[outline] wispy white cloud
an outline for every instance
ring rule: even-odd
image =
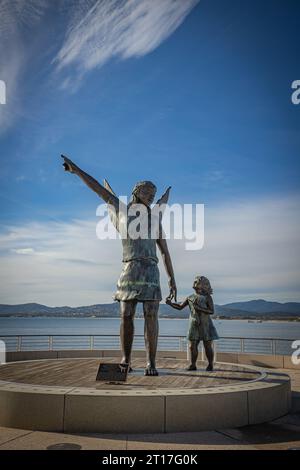
[[[97,67],[101,67],[105,62],[114,57],[125,59],[132,57],[140,57],[154,50],[168,37],[175,31],[199,0],[105,0],[99,0],[95,2],[84,2],[80,1],[71,9],[69,26],[67,30],[64,42],[57,55],[55,61],[59,70],[71,65],[76,67],[79,80],[87,72]],[[65,86],[70,86],[70,77],[66,77]]]
[[[35,250],[33,248],[27,247],[29,248],[19,248],[13,249],[11,250],[14,254],[15,253],[23,255],[31,255],[35,253]]]
[[[63,42],[58,48],[58,52],[53,61],[55,71],[66,70],[66,74],[60,78],[60,87],[74,92],[80,84],[83,76],[89,71],[97,67],[101,67],[105,62],[114,57],[123,59],[142,56],[152,51],[176,30],[199,0],[66,0],[57,6],[57,12],[62,22],[66,23],[66,33]],[[34,31],[34,26],[45,17],[47,10],[53,8],[52,0],[0,0],[0,79],[6,83],[6,104],[0,106],[0,134],[4,132],[23,114],[22,101],[22,80],[28,67],[28,58],[30,54],[31,46],[28,42],[24,42],[23,33],[30,28]],[[55,27],[59,31],[58,22]]]
[[[262,199],[214,207],[205,207],[205,241],[204,248],[198,252],[185,250],[185,241],[177,240],[168,242],[174,266],[180,299],[190,293],[193,279],[196,274],[205,274],[210,278],[215,291],[215,301],[218,303],[255,298],[263,298],[281,301],[299,301],[300,267],[299,238],[300,226],[299,209],[300,196],[296,196],[283,199]],[[51,305],[78,305],[112,301],[112,297],[121,268],[121,240],[97,240],[96,235],[96,224],[98,220],[78,220],[68,223],[51,222],[47,223],[33,222],[21,225],[9,226],[0,232],[1,257],[0,270],[0,297],[4,303],[18,303],[34,301]],[[167,296],[167,281],[162,261],[160,267],[163,295]]]
[[[299,196],[280,198],[262,198],[211,207],[205,207],[205,240],[203,250],[196,252],[184,252],[182,243],[178,242],[176,248],[176,265],[180,266],[179,281],[184,292],[188,293],[194,273],[203,273],[211,279],[215,290],[217,302],[223,302],[263,297],[280,301],[299,300],[300,284],[300,268],[299,231],[300,227],[299,206],[300,200]],[[187,275],[190,271],[189,280]]]
[[[88,304],[100,302],[104,299],[108,302],[112,301],[113,290],[117,280],[121,265],[121,244],[116,241],[101,241],[96,238],[96,220],[75,220],[69,223],[50,222],[46,223],[31,222],[21,225],[13,225],[5,227],[0,234],[1,258],[0,269],[0,297],[3,302],[11,303],[26,302],[33,298],[50,305],[60,305],[64,304],[77,305]]]
[[[44,13],[45,9],[47,6],[47,0],[0,0],[0,16],[1,20],[0,25],[0,30],[1,38],[3,39],[7,36],[18,33],[19,27],[23,25],[27,27],[32,25],[39,20]]]
[[[47,6],[47,0],[0,0],[0,79],[4,81],[6,85],[6,104],[0,106],[0,134],[7,130],[12,124],[21,111],[19,88],[22,80],[22,74],[26,65],[26,49],[24,46],[21,35],[22,28],[27,28],[31,27],[38,22],[44,13]]]

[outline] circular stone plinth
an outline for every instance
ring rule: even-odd
[[[164,359],[157,362],[159,376],[151,377],[144,375],[145,360],[136,358],[132,363],[133,371],[127,375],[127,381],[114,384],[107,382],[95,381],[100,362],[111,363],[118,363],[117,358],[105,358],[105,360],[94,358],[76,359],[40,360],[15,363],[9,363],[0,367],[0,380],[29,385],[90,388],[100,390],[128,390],[189,389],[197,389],[222,386],[222,388],[237,384],[247,383],[252,381],[261,379],[263,372],[245,366],[229,364],[216,364],[213,372],[207,372],[205,363],[198,360],[197,371],[186,371],[187,362],[183,360]]]
[[[109,362],[118,363],[118,358],[105,358],[51,359],[9,363],[0,366],[0,425],[28,429],[73,432],[110,432],[131,433],[195,431],[247,425],[274,419],[288,412],[290,400],[290,380],[286,374],[263,370],[257,367],[225,363],[217,363],[213,372],[206,372],[206,364],[199,362],[197,371],[186,371],[187,362],[179,359],[160,359],[157,364],[159,376],[155,377],[144,376],[144,359],[135,359],[132,364],[133,372],[129,374],[126,382],[112,383],[95,381],[100,362]]]

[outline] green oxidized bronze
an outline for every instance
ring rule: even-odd
[[[189,341],[190,358],[191,362],[187,369],[194,372],[197,368],[198,348],[200,341],[203,341],[205,352],[208,362],[207,371],[213,371],[214,365],[214,354],[213,341],[219,338],[219,337],[211,318],[214,313],[214,305],[212,297],[213,291],[211,287],[210,282],[205,276],[196,276],[193,285],[195,293],[189,296],[181,303],[173,303],[169,297],[166,301],[166,303],[177,310],[182,310],[188,305],[190,309],[189,328],[187,338]]]
[[[145,375],[158,375],[155,361],[156,357],[158,334],[158,315],[159,303],[162,298],[161,293],[157,254],[156,247],[160,250],[168,277],[170,290],[169,299],[176,299],[177,291],[172,264],[166,241],[163,237],[160,221],[157,225],[157,230],[152,231],[151,222],[156,219],[152,217],[157,208],[167,203],[169,195],[170,187],[157,202],[151,211],[150,207],[154,200],[156,189],[155,185],[149,181],[143,181],[136,184],[132,192],[132,199],[128,205],[124,207],[106,180],[104,180],[104,187],[95,179],[83,171],[69,159],[63,155],[65,170],[77,175],[108,204],[111,219],[115,227],[123,236],[126,231],[126,237],[122,236],[123,254],[123,268],[117,284],[117,290],[114,297],[120,304],[121,321],[120,334],[122,353],[122,363],[130,366],[132,346],[134,335],[134,317],[137,303],[142,301],[145,322],[144,331],[147,360]],[[129,229],[131,223],[138,216],[134,214],[136,207],[145,209],[147,221],[147,237],[134,238],[130,236]]]

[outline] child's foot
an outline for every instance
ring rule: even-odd
[[[213,371],[213,365],[209,364],[206,369],[206,371]]]
[[[191,366],[190,364],[186,370],[189,371],[193,371],[197,370],[197,367],[195,365],[191,364]]]

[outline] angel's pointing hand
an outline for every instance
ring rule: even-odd
[[[63,165],[66,172],[67,171],[71,173],[75,173],[77,168],[78,168],[69,158],[63,155],[60,156],[62,157],[64,161]]]

